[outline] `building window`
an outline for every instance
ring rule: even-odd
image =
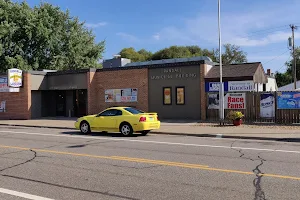
[[[164,87],[163,90],[163,104],[166,105],[172,105],[172,88],[170,87]]]
[[[176,104],[179,105],[184,105],[185,103],[185,87],[176,87]]]

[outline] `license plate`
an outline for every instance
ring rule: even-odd
[[[149,117],[149,121],[153,121],[154,120],[153,117]]]

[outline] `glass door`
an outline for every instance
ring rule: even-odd
[[[66,95],[65,91],[56,91],[56,116],[66,116]]]

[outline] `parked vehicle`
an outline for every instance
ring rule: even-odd
[[[151,130],[160,129],[160,122],[157,113],[147,113],[137,109],[130,107],[112,107],[102,111],[98,114],[94,115],[90,115],[78,118],[75,124],[76,129],[80,130],[83,134],[87,134],[92,131],[113,132],[119,132],[125,136],[130,136],[134,133],[140,133],[143,135],[147,135]]]

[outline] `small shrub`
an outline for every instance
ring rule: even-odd
[[[232,121],[235,120],[239,120],[243,118],[244,116],[242,112],[238,111],[231,111],[227,114],[227,118]]]

